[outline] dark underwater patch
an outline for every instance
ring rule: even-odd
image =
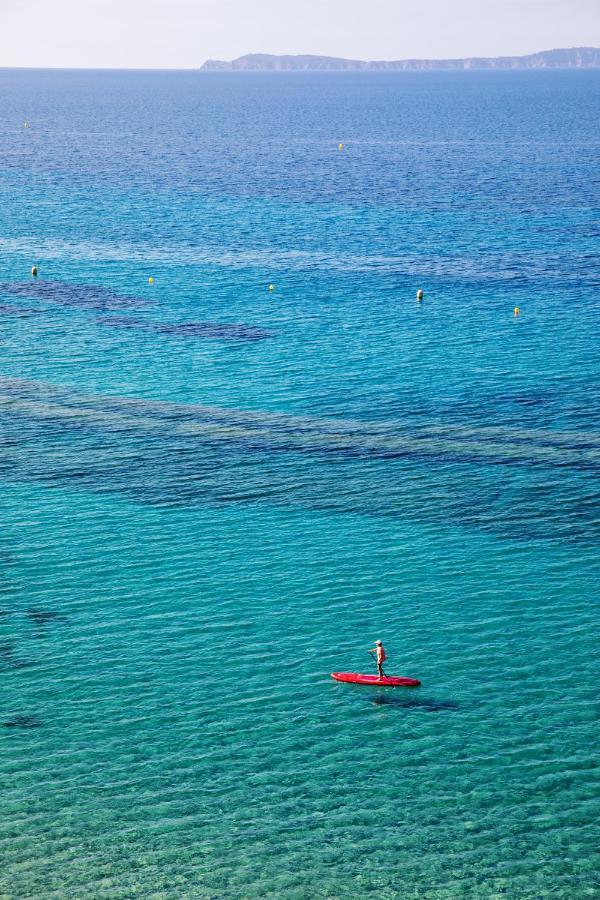
[[[101,310],[114,310],[144,307],[150,305],[143,299],[135,296],[118,294],[102,286],[74,284],[68,282],[36,280],[32,280],[24,282],[10,282],[0,283],[0,294],[5,294],[33,299],[43,302],[84,309]]]
[[[142,328],[149,323],[147,323],[140,319],[126,316],[104,316],[95,318],[96,324],[105,325],[110,327],[125,328]]]
[[[170,324],[160,325],[155,328],[158,333],[179,335],[186,337],[201,337],[207,339],[256,341],[271,337],[272,333],[267,330],[258,327],[241,324],[225,324],[206,322],[193,323]]]
[[[0,644],[0,669],[19,669],[27,667],[32,664],[31,663],[18,657],[15,653],[14,648],[11,644]]]
[[[12,306],[4,304],[0,304],[0,315],[9,317],[24,318],[40,314],[42,311],[37,309],[25,307]]]
[[[45,626],[52,622],[59,622],[63,620],[63,617],[58,613],[54,611],[37,609],[32,608],[27,610],[26,614],[28,618],[38,626]]]
[[[36,717],[31,715],[16,715],[2,722],[2,727],[7,728],[15,728],[28,729],[40,727],[42,724],[40,720]]]
[[[400,426],[185,405],[129,398],[82,395],[67,387],[0,378],[0,431],[3,435],[0,474],[23,480],[33,479],[54,487],[69,484],[101,493],[121,493],[142,504],[181,506],[203,504],[256,503],[440,523],[457,522],[466,527],[519,540],[563,541],[589,546],[598,542],[597,504],[599,496],[596,474],[600,457],[596,433],[558,432],[554,443],[550,431],[486,428],[429,425],[423,430]],[[513,437],[504,458],[500,455],[503,437]],[[571,444],[586,441],[590,448],[579,452]],[[465,462],[466,447],[473,447],[472,456]],[[565,474],[557,478],[559,466]]]
[[[127,328],[137,328],[143,331],[182,337],[193,337],[208,340],[239,341],[256,341],[265,339],[272,336],[272,332],[260,327],[237,323],[194,322],[174,323],[160,323],[122,316],[108,316],[96,318],[96,323],[110,327]]]

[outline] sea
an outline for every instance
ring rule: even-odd
[[[598,898],[598,586],[600,581],[599,256],[600,72],[592,71],[216,74],[192,72],[3,70],[0,79],[0,896],[5,900],[84,898],[306,899]],[[386,672],[420,679],[421,687],[393,689],[336,683],[331,671],[376,672],[369,650],[379,638],[387,650]]]

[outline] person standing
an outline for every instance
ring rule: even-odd
[[[379,677],[381,679],[386,677],[382,667],[383,663],[387,658],[384,647],[383,646],[381,640],[375,640],[375,647],[369,650],[369,652],[376,655],[376,659]]]

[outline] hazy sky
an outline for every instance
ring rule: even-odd
[[[311,53],[371,59],[519,54],[557,47],[600,46],[600,0],[0,0],[0,66],[195,68],[208,58],[230,59],[248,52],[287,53]]]

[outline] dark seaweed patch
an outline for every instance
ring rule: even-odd
[[[272,332],[259,327],[238,323],[192,322],[176,323],[157,323],[124,316],[108,316],[96,318],[97,323],[111,327],[134,328],[155,333],[185,337],[194,337],[209,340],[238,341],[258,341],[272,336]]]
[[[149,324],[140,319],[124,316],[102,316],[95,319],[97,324],[105,325],[110,327],[129,328],[143,328]]]
[[[27,610],[26,614],[30,620],[39,626],[47,625],[48,623],[53,622],[60,621],[62,618],[60,614],[54,611],[35,609],[32,608]]]
[[[0,293],[16,296],[20,296],[65,306],[72,306],[84,309],[109,310],[114,310],[147,306],[147,302],[138,297],[127,295],[119,295],[104,287],[97,285],[80,285],[57,281],[46,281],[34,280],[25,282],[10,282],[0,283]]]
[[[18,669],[25,668],[31,664],[27,661],[19,658],[15,654],[13,646],[9,644],[0,644],[0,669]]]
[[[226,436],[219,440],[205,436],[188,436],[174,433],[168,418],[155,417],[164,428],[146,435],[132,415],[121,427],[117,416],[114,429],[109,422],[51,420],[47,417],[16,416],[13,409],[10,416],[0,416],[0,427],[8,437],[14,433],[16,452],[5,447],[3,463],[11,477],[38,479],[53,486],[74,482],[95,492],[118,492],[144,503],[162,505],[239,503],[247,501],[355,513],[380,517],[399,516],[440,522],[457,521],[465,526],[507,535],[512,540],[567,540],[589,545],[598,538],[596,483],[581,486],[578,495],[560,503],[561,484],[550,480],[543,469],[525,485],[514,478],[508,480],[500,474],[491,482],[492,465],[455,469],[446,459],[437,463],[447,468],[451,486],[440,496],[439,483],[429,478],[405,480],[405,462],[377,459],[375,454],[362,458],[340,451],[327,453],[319,446],[301,449],[290,442],[270,448],[268,432],[263,445]],[[269,468],[269,478],[265,481],[264,466],[276,453],[282,462]],[[339,477],[344,477],[344,491],[339,491]],[[411,471],[419,464],[412,458]]]
[[[0,304],[0,315],[9,316],[20,318],[31,317],[29,316],[40,314],[41,310],[39,310],[32,308],[13,306],[2,304]]]
[[[171,334],[187,337],[201,337],[207,339],[255,341],[264,339],[271,336],[271,331],[252,326],[241,324],[225,324],[206,322],[193,323],[188,323],[159,325],[155,327],[158,333]]]
[[[2,722],[2,727],[9,728],[21,728],[28,729],[40,727],[42,723],[37,717],[29,715],[17,715]]]
[[[492,453],[499,444],[495,431],[482,430],[473,446],[472,465],[463,463],[470,428],[442,435],[443,440],[410,441],[411,434],[377,427],[375,423],[335,422],[156,402],[80,395],[67,388],[2,378],[3,398],[10,401],[0,414],[0,431],[3,435],[0,473],[21,479],[36,479],[55,487],[68,482],[101,493],[120,492],[140,502],[159,505],[215,504],[257,502],[387,517],[438,522],[458,521],[463,526],[507,536],[511,541],[546,540],[595,544],[598,538],[597,481],[591,470],[595,461],[594,436],[590,434],[591,453],[582,456],[559,443],[540,450],[539,442],[552,434],[514,431],[521,450],[511,448],[505,460]],[[565,497],[563,480],[555,478],[558,465],[578,470],[576,490]],[[182,424],[209,426],[198,430],[178,427]],[[530,469],[526,480],[517,470],[526,466]],[[570,442],[574,436],[558,433],[558,439]],[[393,447],[397,435],[397,458],[386,448]]]

